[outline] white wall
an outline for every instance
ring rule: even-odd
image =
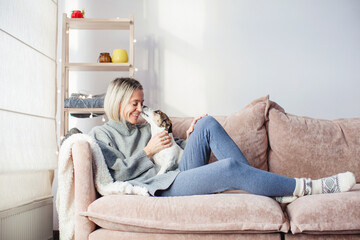
[[[147,105],[160,108],[172,116],[191,116],[207,113],[215,115],[230,114],[242,108],[254,99],[267,94],[290,113],[328,119],[347,117],[360,117],[360,1],[354,0],[220,0],[131,0],[61,0],[59,4],[59,18],[62,12],[70,14],[71,10],[85,8],[87,18],[127,17],[133,12],[135,16],[135,65],[139,70],[135,76],[145,86],[145,99]],[[115,48],[127,45],[109,32],[97,33],[78,33],[78,42],[73,42],[73,59],[93,62],[101,51],[111,52]],[[115,77],[118,73],[77,73],[72,77],[80,79],[80,83],[72,89],[94,93],[105,92],[107,83]],[[95,124],[101,124],[101,118],[89,120],[72,120],[80,129],[86,132]]]
[[[145,82],[149,80],[156,82],[156,88],[148,87],[148,94],[160,94],[156,103],[172,115],[194,115],[205,112],[213,114],[227,114],[236,111],[255,98],[268,94],[289,112],[296,114],[324,118],[353,117],[360,116],[360,37],[360,1],[294,1],[278,0],[274,1],[260,0],[239,1],[235,0],[191,1],[158,1],[148,1],[145,7],[145,20],[148,26],[144,37],[150,42],[148,51],[154,55],[149,60],[149,66],[154,66],[152,75],[145,71],[137,76]],[[146,65],[139,68],[145,69]]]
[[[163,109],[171,115],[184,116],[192,116],[206,112],[214,115],[227,114],[237,111],[254,99],[267,94],[291,113],[329,119],[344,117],[360,117],[360,111],[360,44],[360,2],[355,0],[296,0],[292,1],[282,0],[202,0],[192,1],[159,0],[143,1],[107,0],[103,1],[89,0],[68,1],[64,0],[63,11],[69,13],[73,9],[85,8],[86,17],[127,17],[131,13],[135,13],[135,34],[137,41],[135,48],[135,63],[139,70],[135,76],[145,87],[146,104]],[[114,38],[98,34],[81,42],[82,49],[97,48],[92,58],[97,58],[99,50],[112,51],[115,47]],[[107,82],[118,74],[113,73],[103,77],[106,83],[97,81],[84,82],[79,88],[90,92],[105,91]],[[102,77],[97,74],[88,73],[87,80]]]

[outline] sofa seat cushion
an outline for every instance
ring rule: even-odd
[[[330,233],[360,233],[360,184],[357,184],[350,192],[329,194],[313,195],[302,197],[289,204],[286,209],[290,222],[292,233],[323,233],[321,234]]]
[[[286,234],[285,237],[286,240],[360,240],[360,236],[356,234],[311,234]]]
[[[281,237],[280,233],[257,233],[259,234],[251,233],[240,233],[242,234],[222,233],[215,234],[209,233],[189,233],[185,234],[179,233],[180,234],[168,233],[151,233],[129,232],[117,231],[105,229],[101,228],[93,232],[89,236],[89,240],[102,240],[107,239],[111,240],[115,239],[134,240],[155,240],[153,239],[160,240],[281,240]]]
[[[249,233],[266,232],[288,232],[289,228],[289,224],[279,204],[271,198],[249,194],[240,194],[228,193],[224,194],[201,195],[180,197],[149,197],[130,195],[111,195],[102,197],[93,202],[89,207],[87,212],[83,213],[92,221],[104,229],[132,232],[161,233],[232,233],[245,232]]]

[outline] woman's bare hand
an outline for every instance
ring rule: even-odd
[[[194,127],[197,121],[201,119],[201,118],[206,116],[209,114],[204,114],[204,115],[194,118],[194,119],[189,128],[186,132],[187,138],[188,141],[190,134],[194,131]]]
[[[169,147],[173,145],[172,144],[171,137],[166,132],[162,132],[152,136],[152,137],[145,148],[144,149],[145,152],[148,157],[150,157],[164,149]]]

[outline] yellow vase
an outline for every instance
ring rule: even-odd
[[[126,50],[124,49],[115,49],[113,52],[112,58],[112,62],[117,63],[124,63],[128,62],[128,55]]]

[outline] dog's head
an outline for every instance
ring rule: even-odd
[[[156,126],[163,129],[169,133],[173,132],[172,131],[172,123],[170,119],[166,114],[159,110],[152,110],[151,108],[144,106],[141,115],[151,126],[155,125]]]

